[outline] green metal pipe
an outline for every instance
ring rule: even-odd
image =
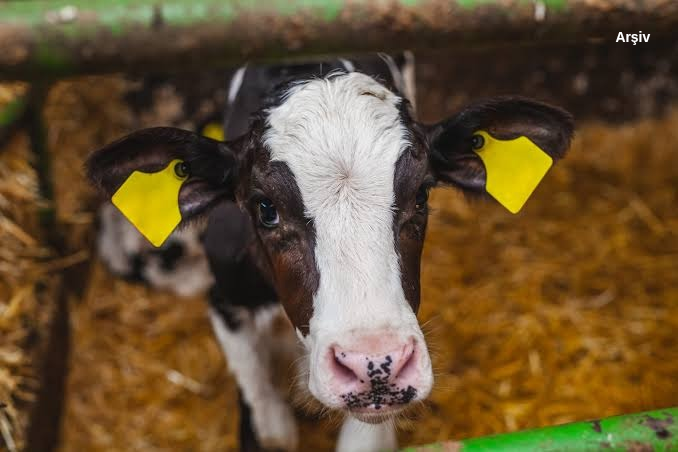
[[[589,421],[573,423],[531,430],[470,439],[457,442],[448,442],[404,449],[403,452],[561,452],[599,451],[622,452],[666,452],[678,450],[678,407]]]
[[[404,49],[424,49],[523,42],[615,40],[618,32],[632,33],[640,31],[651,34],[650,43],[670,37],[678,25],[678,2],[671,0],[270,0],[66,0],[38,1],[10,0],[0,4],[0,79],[30,79],[99,72],[138,71],[231,65],[247,60],[269,60]]]

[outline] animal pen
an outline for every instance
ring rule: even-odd
[[[369,1],[315,0],[267,1],[160,0],[119,1],[91,0],[19,1],[0,1],[0,450],[231,450],[236,447],[235,388],[209,329],[202,297],[180,299],[111,277],[97,260],[93,250],[96,198],[84,181],[81,166],[88,152],[141,125],[198,125],[185,111],[187,96],[202,96],[218,112],[222,72],[243,62],[315,59],[323,56],[410,49],[417,55],[417,113],[431,123],[476,97],[507,92],[523,93],[563,104],[577,117],[577,136],[567,159],[547,177],[521,214],[513,217],[490,202],[468,201],[450,189],[435,194],[422,266],[422,322],[427,325],[436,371],[436,388],[429,401],[401,425],[400,444],[438,443],[407,450],[678,450],[678,390],[678,166],[675,160],[678,143],[678,2],[667,0],[417,0]],[[303,450],[327,449],[337,425],[300,411]],[[651,32],[651,42],[636,45],[614,42],[618,32]],[[161,75],[143,98],[147,74]],[[459,442],[444,442],[452,438],[474,438]]]

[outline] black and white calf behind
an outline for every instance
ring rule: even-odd
[[[153,247],[111,203],[104,203],[99,210],[99,229],[97,237],[97,253],[108,269],[116,275],[131,281],[144,282],[157,289],[170,291],[180,296],[188,297],[206,293],[215,282],[201,241],[202,228],[197,225],[193,225],[174,232],[160,248]]]
[[[526,136],[557,161],[568,148],[573,129],[571,117],[562,110],[531,100],[513,97],[496,98],[475,103],[437,125],[423,125],[414,120],[401,74],[390,59],[384,71],[360,72],[361,67],[345,61],[328,74],[293,74],[296,79],[278,86],[264,86],[266,94],[245,131],[223,143],[186,131],[168,128],[142,129],[95,152],[87,162],[91,181],[110,197],[134,170],[157,171],[178,157],[189,165],[190,177],[180,191],[179,202],[183,220],[210,215],[203,243],[216,281],[211,293],[210,318],[250,413],[256,442],[263,447],[294,449],[298,444],[295,423],[289,407],[275,391],[270,370],[272,320],[281,306],[294,327],[305,354],[300,366],[302,382],[312,396],[329,409],[347,413],[337,446],[340,450],[368,452],[396,447],[392,419],[411,405],[426,398],[434,385],[427,345],[416,318],[420,300],[419,268],[428,215],[427,192],[437,184],[451,185],[469,193],[484,194],[486,177],[484,165],[473,149],[474,135],[481,129],[502,140]],[[243,90],[249,69],[240,75]]]

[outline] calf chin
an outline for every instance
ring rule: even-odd
[[[379,424],[392,421],[396,418],[404,413],[412,405],[406,405],[398,407],[386,409],[384,412],[378,413],[363,413],[359,411],[352,410],[348,411],[349,415],[359,421],[368,424],[376,425]]]

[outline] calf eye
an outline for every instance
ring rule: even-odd
[[[416,195],[415,200],[415,206],[417,210],[423,210],[426,206],[429,194],[429,186],[422,185],[419,189]]]
[[[279,222],[279,216],[274,204],[268,199],[264,199],[259,202],[258,207],[259,222],[265,227],[269,228],[273,228],[277,226]]]

